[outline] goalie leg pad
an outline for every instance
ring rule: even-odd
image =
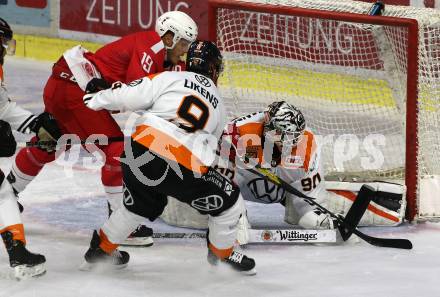
[[[361,183],[347,182],[326,182],[326,186],[328,193],[327,199],[328,208],[333,212],[345,216],[356,197],[357,193],[364,184],[369,185],[377,189],[367,210],[359,223],[359,226],[394,226],[399,224],[404,220],[406,201],[405,199],[406,189],[405,185],[383,182]]]

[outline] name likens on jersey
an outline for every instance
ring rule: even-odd
[[[184,86],[185,87],[196,91],[200,94],[210,102],[214,109],[217,107],[218,103],[218,99],[212,94],[207,90],[201,86],[192,81],[190,81],[187,79],[185,79]],[[206,83],[209,83],[209,85],[205,85],[208,87],[211,86],[208,80],[206,78]]]

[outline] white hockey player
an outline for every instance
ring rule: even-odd
[[[24,133],[36,132],[39,139],[46,141],[55,140],[60,136],[56,123],[50,115],[46,113],[36,116],[20,107],[10,100],[4,83],[3,70],[3,63],[6,54],[14,55],[15,49],[15,42],[11,28],[6,21],[0,18],[0,131],[0,157],[9,157],[15,154],[16,142],[12,133],[12,129]],[[0,233],[8,253],[10,262],[10,266],[14,268],[15,277],[20,279],[28,277],[37,276],[45,273],[44,263],[46,258],[42,255],[32,253],[25,248],[26,243],[24,229],[15,195],[11,186],[5,179],[4,173],[0,170]],[[50,147],[45,148],[49,150],[54,149]]]
[[[209,217],[208,260],[212,265],[222,262],[241,272],[248,274],[255,274],[255,264],[254,260],[234,250],[233,245],[236,238],[238,220],[244,209],[244,203],[238,188],[211,167],[219,139],[226,123],[225,107],[216,87],[217,80],[222,68],[222,57],[219,50],[212,42],[196,41],[189,48],[187,58],[187,72],[165,72],[150,78],[144,78],[128,84],[114,84],[111,89],[84,96],[84,101],[87,106],[95,110],[142,110],[143,114],[137,123],[136,131],[132,136],[131,143],[126,143],[122,159],[122,165],[124,188],[124,206],[115,211],[101,229],[93,234],[90,247],[85,256],[87,266],[100,262],[109,262],[117,266],[125,265],[129,259],[128,253],[117,251],[117,244],[147,218],[152,221],[161,214],[167,202],[167,196],[170,195]]]

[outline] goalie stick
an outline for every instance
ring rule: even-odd
[[[337,222],[343,239],[346,240],[353,234],[357,235],[360,238],[372,245],[382,247],[386,247],[404,249],[412,249],[412,243],[407,239],[398,239],[376,238],[363,233],[357,229],[357,225],[372,198],[368,193],[372,188],[364,185],[359,193],[361,193],[363,187],[365,192],[358,196],[362,197],[358,203],[353,203],[353,204],[348,213],[346,219],[336,215],[315,201],[314,198],[307,196],[299,191],[276,175],[271,172],[270,170],[262,168],[259,164],[255,164],[255,168],[246,168],[251,172],[258,175],[275,184],[283,188],[288,192],[307,201],[308,203],[317,207],[322,212],[330,215]]]
[[[315,230],[293,229],[249,229],[249,239],[248,243],[269,244],[277,243],[286,244],[292,244],[335,243],[339,242],[336,230]],[[190,239],[199,238],[203,239],[206,238],[206,232],[194,232],[192,233],[154,233],[152,238],[159,239]]]

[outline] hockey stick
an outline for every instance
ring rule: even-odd
[[[407,239],[398,239],[376,238],[363,233],[357,229],[357,224],[365,211],[369,203],[367,198],[368,203],[362,201],[358,204],[353,203],[347,215],[349,220],[336,215],[315,201],[314,198],[307,196],[299,191],[276,175],[269,170],[262,168],[259,164],[255,164],[255,168],[247,168],[247,170],[283,188],[288,192],[307,201],[310,204],[317,207],[321,211],[330,215],[338,223],[340,232],[344,240],[348,239],[352,233],[359,237],[370,244],[381,247],[386,247],[404,249],[412,249],[412,243]],[[371,200],[372,196],[368,199]]]
[[[59,142],[51,141],[43,141],[39,140],[34,142],[32,141],[26,142],[26,147],[38,147],[53,146],[57,146]],[[78,140],[67,139],[69,140],[64,143],[59,144],[65,146],[67,146],[77,144],[85,145],[88,144],[98,144],[99,139],[94,140],[94,141],[83,140],[77,141]],[[115,142],[121,142],[125,140],[126,139],[130,139],[130,137],[124,136],[118,136],[114,137],[110,137],[106,138],[108,142],[108,143]]]
[[[316,243],[337,243],[338,241],[335,230],[315,230],[293,229],[249,229],[249,239],[248,243],[257,243],[270,244],[274,243],[289,244],[307,243],[311,244]],[[206,232],[180,233],[169,233],[154,233],[152,237],[156,239],[190,239],[199,238],[203,239],[206,238]]]

